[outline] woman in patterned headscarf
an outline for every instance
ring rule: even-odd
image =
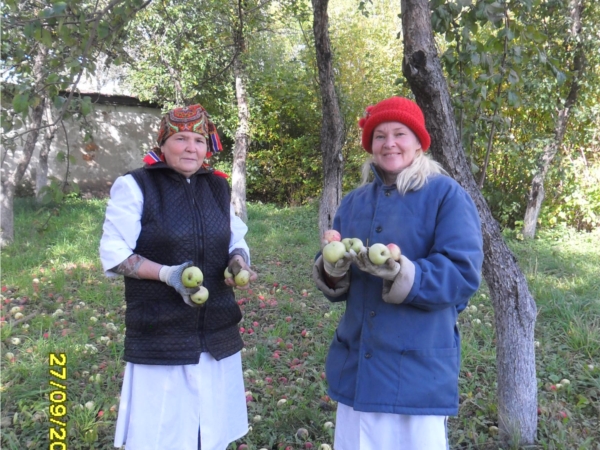
[[[157,140],[158,146],[144,158],[145,166],[118,178],[111,189],[100,247],[101,260],[107,277],[124,275],[127,308],[124,358],[126,364],[114,445],[119,448],[126,443],[127,450],[197,450],[224,450],[228,444],[246,434],[248,427],[240,351],[244,346],[238,330],[241,312],[235,300],[233,279],[223,277],[226,267],[236,274],[242,269],[250,271],[250,281],[256,280],[256,274],[250,270],[249,250],[244,238],[248,228],[233,212],[226,175],[210,168],[205,162],[205,158],[222,149],[216,129],[202,105],[174,109],[162,118]],[[205,276],[202,285],[209,290],[209,299],[200,306],[190,298],[197,289],[186,288],[182,283],[182,272],[191,265],[199,267]]]

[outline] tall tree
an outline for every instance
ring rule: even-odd
[[[584,0],[570,0],[570,16],[571,22],[569,38],[565,45],[572,48],[571,52],[573,56],[569,78],[569,87],[566,99],[559,98],[556,117],[554,137],[551,142],[546,145],[540,159],[536,173],[533,178],[527,199],[527,205],[524,219],[523,234],[524,238],[534,238],[540,211],[545,195],[544,183],[551,165],[557,153],[563,142],[567,127],[571,110],[577,101],[580,88],[580,84],[584,74],[584,46],[582,41],[579,37],[582,29],[582,12],[584,8]]]
[[[512,253],[503,240],[500,229],[475,181],[464,153],[458,132],[450,96],[434,41],[428,0],[401,0],[404,48],[403,72],[423,111],[432,137],[432,154],[444,167],[467,191],[473,199],[481,217],[485,256],[483,270],[494,308],[497,337],[498,409],[498,419],[502,440],[523,444],[533,444],[536,436],[537,422],[537,387],[534,345],[534,330],[536,315],[536,307],[525,278]]]
[[[242,0],[237,0],[237,13],[235,17],[233,35],[234,47],[233,68],[235,84],[235,91],[238,113],[238,126],[235,135],[235,141],[233,154],[232,177],[232,201],[236,215],[247,222],[246,189],[246,162],[248,150],[250,143],[249,108],[246,90],[247,80],[244,58],[246,51],[245,24],[246,13]]]
[[[14,239],[14,213],[13,206],[16,187],[20,182],[30,162],[38,137],[42,124],[45,101],[45,97],[42,95],[32,107],[29,115],[30,125],[30,130],[26,138],[23,148],[23,153],[14,170],[4,174],[1,184],[1,227],[2,231],[1,244],[4,245],[10,242]],[[45,80],[44,66],[46,65],[48,50],[45,45],[40,44],[35,55],[32,69],[33,85],[34,92],[43,92],[44,88]],[[3,164],[6,159],[3,156]],[[29,109],[27,104],[24,108]]]
[[[327,11],[329,0],[312,0],[314,15],[313,24],[320,91],[321,91],[322,109],[321,140],[320,144],[323,161],[323,189],[319,211],[319,226],[320,234],[332,227],[334,216],[342,197],[342,178],[344,162],[342,151],[345,136],[344,131],[344,124],[335,87],[335,80],[333,68],[333,58],[329,33],[328,15]]]

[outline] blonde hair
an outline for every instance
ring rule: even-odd
[[[416,191],[423,187],[427,182],[428,177],[432,175],[439,174],[448,175],[441,165],[420,149],[415,152],[415,157],[412,163],[398,174],[396,180],[396,186],[399,193],[403,195],[410,191]],[[361,185],[368,183],[371,177],[371,165],[374,161],[371,155],[365,162],[362,167]]]

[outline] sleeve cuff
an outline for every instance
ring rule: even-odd
[[[344,277],[332,288],[328,286],[325,280],[325,275],[322,256],[319,256],[313,266],[312,276],[318,289],[325,295],[329,297],[339,297],[348,292],[350,284],[350,272],[348,271]]]
[[[235,256],[241,256],[247,265],[249,265],[249,257],[247,253],[244,249],[240,248],[235,249],[229,253],[229,260],[230,260]]]
[[[413,286],[415,278],[415,264],[402,255],[400,263],[401,267],[400,271],[393,281],[384,280],[383,285],[383,300],[387,303],[396,304],[400,304],[404,302],[408,296]]]

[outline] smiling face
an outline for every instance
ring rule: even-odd
[[[373,132],[372,145],[372,150],[373,160],[376,166],[383,172],[386,183],[391,183],[395,182],[396,176],[413,162],[417,150],[422,147],[418,139],[411,129],[399,122],[385,122],[378,125]]]
[[[161,147],[161,151],[165,158],[166,163],[175,170],[188,178],[198,170],[202,165],[207,152],[207,143],[206,139],[203,135],[193,132],[185,131],[176,133],[168,138]]]

